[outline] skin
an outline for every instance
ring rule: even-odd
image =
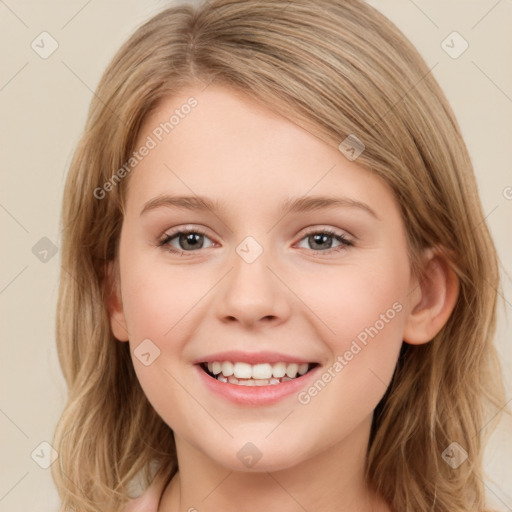
[[[174,430],[180,470],[162,495],[160,512],[186,511],[194,507],[201,512],[242,510],[247,511],[391,511],[381,498],[370,493],[362,479],[373,412],[391,380],[402,343],[425,344],[440,330],[452,311],[458,291],[457,279],[443,260],[432,251],[425,252],[425,276],[421,280],[412,275],[407,253],[405,228],[392,190],[380,179],[310,133],[235,90],[217,85],[191,87],[162,102],[141,127],[136,147],[143,145],[148,135],[193,95],[199,103],[131,172],[119,249],[118,275],[109,304],[112,330],[118,341],[130,343],[134,367],[143,390],[159,415]],[[256,407],[235,405],[207,390],[192,365],[193,360],[220,350],[275,350],[318,362],[327,370],[365,327],[371,326],[396,302],[402,308],[317,396],[304,406],[294,393],[274,405]],[[284,215],[278,207],[288,198],[309,195],[343,196],[369,205],[377,217],[358,207],[341,207]],[[162,206],[140,215],[146,202],[163,193],[206,196],[222,202],[224,210],[199,212]],[[176,237],[167,245],[189,252],[180,256],[157,244],[176,228],[205,230],[206,236],[190,248],[185,238]],[[158,358],[145,367],[132,352],[147,337],[161,350]],[[261,245],[263,253],[250,265],[235,250],[248,235]],[[236,454],[247,442],[255,444],[263,456],[252,469],[244,466]],[[325,227],[345,236],[353,245],[343,246],[333,236],[318,246],[307,235],[324,232]]]

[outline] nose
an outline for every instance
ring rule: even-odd
[[[242,327],[253,329],[260,325],[265,326],[271,323],[276,326],[286,321],[290,314],[291,307],[290,300],[290,292],[280,277],[268,255],[265,251],[254,261],[249,263],[236,253],[232,259],[232,269],[222,281],[216,301],[217,316],[223,323],[239,322]]]

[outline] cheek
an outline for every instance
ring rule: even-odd
[[[333,382],[332,389],[335,393],[343,393],[347,401],[352,402],[347,393],[356,400],[350,405],[357,408],[357,397],[365,396],[375,406],[390,382],[402,344],[409,282],[409,267],[407,259],[401,253],[382,253],[372,261],[368,260],[360,264],[337,268],[315,278],[314,286],[303,275],[300,280],[302,293],[308,295],[304,300],[316,317],[322,319],[321,335],[331,355],[331,365],[338,361],[337,365],[325,379]]]
[[[404,310],[408,292],[408,266],[406,261],[403,265],[391,258],[383,264],[382,260],[377,264],[359,264],[327,269],[322,272],[316,272],[314,276],[303,273],[295,279],[297,293],[309,307],[313,317],[320,319],[325,327],[322,331],[336,350],[345,349],[346,342],[355,338],[366,329],[375,326],[380,331],[400,336],[404,323],[404,315],[400,313]]]
[[[177,266],[173,269],[166,265],[158,265],[133,256],[125,262],[124,277],[122,285],[123,295],[123,307],[130,334],[134,342],[141,337],[146,337],[164,340],[171,336],[193,306],[204,292],[201,283],[197,283],[192,275]]]
[[[338,301],[329,326],[336,334],[329,333],[324,336],[324,342],[332,357],[325,365],[315,381],[298,396],[298,400],[309,413],[307,421],[311,428],[317,428],[327,440],[335,436],[346,435],[359,425],[362,420],[370,416],[386,391],[392,378],[402,343],[402,337],[404,322],[404,309],[394,286],[381,286],[378,290],[373,286],[364,286],[364,279],[357,280],[357,275],[353,274],[346,282],[352,280],[359,285],[354,293],[338,295]],[[324,422],[319,419],[330,416],[330,422]],[[317,425],[311,427],[311,421]]]
[[[135,255],[125,257],[124,277],[122,281],[123,299],[123,307],[130,336],[129,340],[133,365],[139,382],[148,400],[168,425],[180,424],[179,413],[188,409],[190,397],[184,391],[180,384],[183,380],[182,353],[191,331],[191,321],[194,315],[187,315],[198,300],[198,294],[188,279],[188,286],[183,272],[176,269],[171,271],[168,266],[151,264]],[[198,421],[199,412],[191,411],[189,415]],[[140,356],[145,353],[149,353],[149,357]]]

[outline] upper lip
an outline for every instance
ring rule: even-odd
[[[314,361],[295,356],[272,351],[245,352],[233,350],[229,351],[219,352],[205,356],[194,361],[194,364],[213,362],[231,361],[234,362],[244,362],[252,365],[262,363],[275,363],[279,362],[305,364],[306,363],[313,363]]]

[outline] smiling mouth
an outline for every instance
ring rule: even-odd
[[[277,385],[287,381],[298,379],[305,375],[318,365],[318,363],[306,363],[302,364],[281,362],[273,363],[250,364],[242,362],[222,361],[200,363],[200,367],[211,377],[221,382],[233,384],[241,386],[258,386]]]

